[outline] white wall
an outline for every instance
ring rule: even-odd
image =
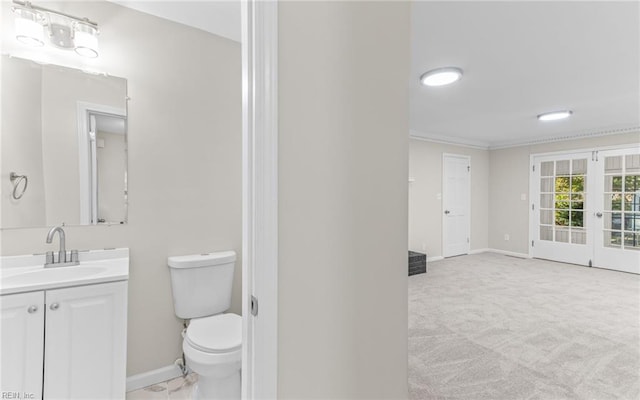
[[[471,212],[470,217],[471,227],[470,250],[483,249],[488,248],[488,240],[489,220],[488,216],[489,186],[489,151],[485,150],[438,143],[411,138],[409,148],[409,175],[414,181],[408,184],[409,192],[409,250],[426,253],[429,258],[442,257],[442,235],[443,213],[441,196],[442,192],[442,169],[444,153],[464,155],[469,156],[471,160]]]
[[[129,289],[128,360],[127,374],[131,375],[169,365],[181,354],[181,321],[174,315],[166,256],[232,249],[241,253],[241,56],[239,43],[105,2],[69,2],[65,3],[47,3],[47,7],[97,20],[100,25],[100,57],[91,67],[127,78],[130,99],[128,108],[129,224],[120,226],[66,227],[68,248],[89,249],[109,247],[129,247],[131,256]],[[58,244],[45,245],[47,228],[2,230],[1,254],[5,255],[41,252],[55,248]],[[240,262],[238,258],[231,311],[240,312]],[[3,2],[3,18],[11,3]]]
[[[556,142],[496,150],[490,151],[489,230],[489,248],[524,254],[528,254],[529,232],[529,221],[530,203],[529,198],[530,154],[591,148],[627,144],[640,146],[640,132]],[[527,202],[520,199],[521,194],[527,194]],[[510,241],[505,241],[504,236],[507,232],[510,236]]]
[[[408,2],[280,2],[279,7],[279,292],[278,390],[280,398],[349,398],[407,398],[407,214],[408,95],[410,6]]]

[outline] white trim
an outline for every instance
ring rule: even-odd
[[[91,188],[92,179],[89,173],[91,164],[91,158],[89,150],[89,134],[88,136],[89,123],[88,116],[90,112],[118,116],[127,119],[127,112],[126,108],[120,108],[94,103],[79,101],[77,103],[77,123],[79,171],[80,207],[80,225],[90,225],[92,209],[91,204]],[[125,193],[127,189],[125,179]]]
[[[432,257],[428,257],[426,260],[427,262],[431,262],[443,260],[445,258],[442,256],[436,256]]]
[[[415,130],[411,130],[409,135],[410,139],[420,140],[430,142],[452,145],[463,147],[485,150],[495,150],[509,148],[526,146],[556,142],[569,141],[595,137],[599,137],[622,134],[628,134],[640,132],[640,127],[631,127],[627,128],[623,128],[584,133],[570,134],[559,136],[531,139],[508,141],[489,142],[480,140],[467,139],[443,134],[427,133]]]
[[[278,300],[278,269],[278,155],[277,58],[278,28],[277,21],[278,3],[249,0],[242,3],[243,130],[243,280],[242,284],[243,336],[242,375],[242,399],[263,398],[277,398],[278,344],[277,322]],[[259,299],[259,313],[256,318],[251,315],[251,295]]]
[[[500,254],[515,257],[526,259],[531,259],[532,257],[528,254],[509,251],[505,250],[489,248],[490,249],[485,249],[488,251],[487,252]]]
[[[490,248],[483,248],[479,249],[476,249],[470,250],[468,254],[471,255],[483,253],[488,252],[492,251],[491,250]]]
[[[463,147],[485,150],[489,150],[489,143],[483,141],[467,139],[438,134],[420,132],[414,130],[410,130],[410,139],[425,141],[458,146]]]
[[[500,149],[540,144],[555,142],[578,140],[580,139],[606,136],[622,134],[629,134],[637,132],[640,132],[640,127],[632,127],[628,128],[612,129],[608,130],[584,133],[573,134],[535,139],[508,141],[490,143],[489,150],[493,150]]]
[[[617,145],[607,146],[603,146],[597,147],[591,146],[579,148],[575,148],[566,150],[562,150],[550,152],[536,153],[531,153],[531,160],[533,163],[533,157],[555,156],[570,155],[580,152],[602,151],[615,150],[623,150],[633,148],[634,144],[630,143]],[[635,145],[638,146],[638,144]]]
[[[127,377],[126,382],[126,391],[129,392],[176,378],[182,375],[180,368],[174,364]]]
[[[445,251],[445,240],[446,236],[445,227],[444,209],[445,205],[445,193],[446,195],[445,186],[445,161],[446,157],[463,159],[467,161],[468,167],[468,192],[469,198],[467,204],[466,214],[468,223],[467,224],[467,250],[465,254],[469,253],[471,246],[471,156],[467,155],[448,153],[442,153],[442,169],[441,190],[442,194],[441,209],[442,231],[441,233],[442,241],[442,247],[441,251],[444,257]]]

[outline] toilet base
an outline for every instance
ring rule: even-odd
[[[208,377],[199,375],[198,382],[194,385],[191,397],[194,400],[239,400],[241,397],[241,378],[240,369],[238,371],[224,378]]]

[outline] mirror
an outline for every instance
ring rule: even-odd
[[[0,140],[1,146],[1,175],[2,181],[1,228],[18,228],[63,225],[125,224],[127,220],[127,81],[122,78],[87,73],[79,70],[52,65],[42,65],[28,60],[2,55],[1,94],[2,100]]]

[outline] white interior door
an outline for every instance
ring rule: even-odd
[[[534,157],[531,200],[532,199],[533,224],[535,228],[532,237],[533,257],[584,265],[588,265],[593,257],[592,245],[593,235],[591,228],[594,218],[590,210],[592,201],[594,172],[592,162],[592,152],[581,152],[579,153]]]
[[[443,257],[449,257],[469,253],[470,245],[470,159],[468,156],[444,154],[443,161]]]
[[[594,155],[598,170],[596,187],[601,195],[595,196],[594,207],[595,224],[594,262],[595,266],[627,272],[640,273],[640,147],[630,149],[599,151]]]
[[[532,214],[531,250],[534,257],[636,273],[640,273],[640,148],[634,148],[568,153],[533,157],[531,186]]]

